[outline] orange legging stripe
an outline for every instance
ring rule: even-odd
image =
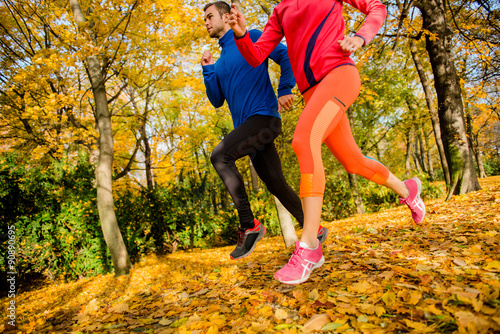
[[[355,66],[346,65],[335,68],[318,84],[304,93],[306,105],[300,117],[295,130],[292,146],[298,158],[301,173],[300,192],[300,197],[322,197],[325,189],[325,176],[321,153],[321,147],[324,142],[336,158],[344,167],[347,172],[360,175],[379,184],[384,184],[389,176],[389,170],[383,165],[377,161],[363,156],[353,137],[345,111],[355,100],[359,94],[360,86],[359,74]]]

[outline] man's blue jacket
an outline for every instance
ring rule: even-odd
[[[255,68],[249,65],[240,53],[234,41],[234,34],[232,30],[228,30],[223,37],[218,40],[222,49],[220,57],[214,64],[203,66],[203,73],[207,96],[214,107],[219,108],[227,101],[232,116],[233,124],[235,128],[253,115],[267,115],[279,118],[278,107],[278,102],[269,77],[267,60]],[[295,85],[295,81],[289,60],[286,47],[280,43],[268,57],[280,65],[281,71],[280,81],[278,89],[278,96],[291,94],[291,90]],[[262,32],[255,30],[249,31],[250,37],[254,42],[261,36]]]

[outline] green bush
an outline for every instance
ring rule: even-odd
[[[117,219],[125,241],[126,246],[132,261],[136,261],[145,254],[153,252],[160,253],[166,253],[174,251],[178,248],[184,249],[192,247],[204,247],[211,246],[214,234],[221,229],[221,219],[216,218],[218,213],[212,205],[210,195],[213,186],[207,181],[205,176],[201,178],[197,173],[183,172],[179,177],[180,181],[165,185],[157,186],[154,190],[142,189],[136,192],[130,191],[117,195],[115,203]]]
[[[486,175],[491,176],[500,175],[500,157],[496,156],[487,159],[485,159],[483,163]]]
[[[348,217],[355,213],[356,211],[354,200],[347,177],[347,173],[343,173],[344,175],[337,173],[326,175],[326,181],[324,199],[322,217],[323,220],[328,221],[332,221]]]
[[[75,278],[81,276],[90,276],[109,271],[109,258],[98,221],[93,182],[93,169],[82,159],[74,165],[65,162],[53,163],[48,166],[28,166],[28,162],[14,155],[2,155],[0,159],[0,210],[1,230],[5,232],[8,226],[15,225],[17,243],[16,266],[17,272],[21,275],[40,273],[52,278]],[[6,243],[2,243],[0,250],[0,267],[4,270],[6,265],[5,261]]]

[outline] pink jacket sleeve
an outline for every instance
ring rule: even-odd
[[[235,37],[235,42],[240,52],[251,66],[256,67],[260,65],[278,45],[284,36],[281,26],[275,12],[273,13],[268,21],[260,38],[254,43],[252,41],[247,30],[244,36],[240,38]]]
[[[344,0],[344,2],[348,3],[359,10],[366,15],[365,21],[357,32],[355,36],[358,36],[364,39],[365,41],[364,45],[368,44],[375,36],[382,26],[387,14],[386,6],[378,0]]]

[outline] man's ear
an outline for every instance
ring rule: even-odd
[[[224,13],[223,15],[223,19],[224,23],[228,23],[230,15],[230,13]]]

